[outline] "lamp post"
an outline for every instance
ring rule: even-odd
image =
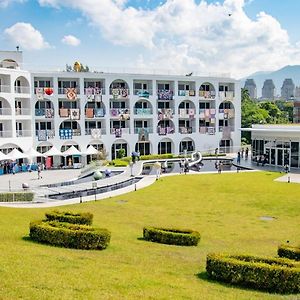
[[[134,176],[133,173],[133,167],[134,163],[131,161],[129,165],[130,165],[130,173],[131,175],[129,176],[133,177]]]

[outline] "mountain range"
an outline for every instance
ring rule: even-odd
[[[257,94],[260,98],[263,85],[263,84],[266,79],[272,79],[276,87],[276,91],[275,93],[276,95],[280,95],[281,91],[281,89],[284,79],[288,78],[292,78],[294,83],[296,86],[300,86],[300,65],[288,65],[278,70],[270,72],[257,72],[246,77],[241,79],[241,86],[244,87],[245,81],[245,80],[249,78],[254,79],[255,82],[257,87]]]

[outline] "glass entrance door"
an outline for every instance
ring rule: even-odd
[[[290,166],[290,150],[286,149],[284,149],[284,154],[283,161],[284,165],[286,165]]]
[[[275,165],[275,151],[276,153],[275,149],[271,149],[270,154],[270,163],[271,165]]]
[[[284,165],[283,158],[283,149],[277,149],[277,160],[276,165],[278,166],[282,166]]]

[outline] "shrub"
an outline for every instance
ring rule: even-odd
[[[115,166],[116,167],[126,167],[129,163],[126,161],[120,159],[116,159],[112,161],[108,164]]]
[[[200,235],[198,232],[191,230],[186,230],[167,228],[145,227],[143,230],[143,236],[145,240],[159,243],[176,245],[187,246],[197,246],[198,243],[200,239]]]
[[[65,212],[53,211],[45,214],[46,216],[46,221],[52,221],[65,222],[75,224],[81,224],[90,225],[92,224],[93,216],[91,213],[79,213]]]
[[[106,229],[95,228],[85,225],[73,224],[61,222],[53,221],[49,222],[45,221],[30,222],[30,236],[32,240],[39,242],[62,247],[80,249],[87,249],[85,250],[94,249],[101,250],[106,248],[110,241],[111,233]]]
[[[161,159],[167,159],[174,158],[174,155],[172,154],[160,154],[155,155],[144,155],[140,156],[140,160],[146,160]]]
[[[278,248],[278,254],[281,258],[282,257],[295,260],[298,261],[300,261],[300,247],[295,247],[288,245],[280,245]]]
[[[0,202],[23,202],[32,201],[34,197],[34,193],[30,192],[10,192],[6,193],[0,193]]]
[[[287,259],[275,258],[267,258],[244,255],[211,254],[207,254],[207,260],[206,269],[209,276],[214,279],[230,283],[267,291],[281,293],[300,293],[300,264]]]

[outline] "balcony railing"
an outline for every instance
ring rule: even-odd
[[[193,128],[191,127],[179,127],[179,133],[184,134],[189,134],[193,133]]]
[[[219,92],[220,101],[225,101],[223,100],[232,101],[234,100],[234,92],[232,91],[221,91],[223,92]]]
[[[169,119],[173,118],[173,113],[174,113],[173,109],[158,109],[158,119],[160,120]]]
[[[19,107],[15,108],[15,112],[16,116],[21,115],[27,115],[27,116],[31,114],[31,110],[28,108],[17,108]]]
[[[15,86],[14,89],[15,89],[15,93],[28,94],[30,93],[30,87],[28,86]]]
[[[150,108],[135,108],[134,110],[134,114],[137,115],[148,115],[146,116],[152,115],[152,109]]]
[[[11,108],[0,108],[0,115],[11,115],[11,111],[12,112]]]
[[[32,131],[30,130],[17,130],[16,133],[16,137],[31,137],[32,135]]]
[[[54,109],[50,108],[44,108],[40,109],[35,109],[35,116],[39,117],[52,118],[54,117]]]
[[[147,90],[141,89],[134,89],[134,95],[136,95],[142,98],[149,98],[149,96],[153,94],[153,93],[152,89],[145,89]]]
[[[211,118],[215,118],[216,113],[216,109],[199,109],[199,115],[200,119]]]
[[[36,94],[38,99],[39,100],[44,98],[44,96],[49,96],[53,95],[54,91],[54,88],[52,87],[38,87],[40,88],[35,88],[34,90],[34,94]]]
[[[105,95],[105,88],[91,87],[86,88],[84,90],[84,94],[88,96],[97,95]]]
[[[0,131],[0,138],[11,138],[12,136],[12,131]]]
[[[0,92],[6,93],[10,93],[11,91],[11,89],[9,85],[0,85]]]
[[[178,110],[179,118],[185,118],[194,119],[195,115],[195,109],[191,109],[193,108],[189,109],[180,109]]]
[[[122,137],[123,134],[130,134],[130,128],[111,128],[110,131],[111,134],[115,135],[116,138],[118,138]]]
[[[35,134],[38,139],[38,141],[47,141],[49,139],[53,139],[55,136],[55,130],[53,129],[48,129],[46,130],[36,130]]]
[[[123,88],[110,88],[110,95],[114,96],[113,97],[113,99],[117,99],[128,98],[129,93],[130,93],[129,89]]]
[[[80,118],[80,109],[74,109],[60,108],[59,111],[59,116],[62,118],[68,118],[74,120],[79,120]]]
[[[231,119],[235,117],[235,113],[234,109],[219,109],[219,118],[222,119]]]
[[[90,135],[94,138],[101,138],[101,135],[105,135],[106,133],[106,129],[104,128],[86,128],[85,131],[85,135]]]
[[[199,97],[205,99],[214,99],[216,95],[216,92],[214,91],[201,91],[200,89],[199,93]]]
[[[161,126],[157,127],[157,133],[160,135],[174,134],[175,132],[175,128],[173,127],[159,127]]]
[[[123,120],[129,120],[130,118],[130,109],[128,108],[121,109],[117,108],[112,108],[114,109],[110,109],[110,115],[111,117],[115,117]]]
[[[75,136],[81,136],[81,131],[82,130],[78,129],[62,128],[60,130],[59,128],[59,133],[60,139],[72,139],[74,135]]]
[[[64,95],[68,96],[68,92],[74,92],[76,95],[80,94],[80,88],[76,87],[77,88],[58,88],[58,94],[60,95]]]
[[[196,95],[195,90],[178,90],[178,96],[182,96],[189,97],[189,96],[194,97]]]
[[[214,135],[215,133],[215,127],[209,126],[200,126],[199,129],[199,133],[201,134],[205,134]]]
[[[85,118],[90,119],[96,118],[100,118],[105,116],[105,109],[103,108],[86,108],[85,111]]]
[[[137,134],[139,134],[143,132],[148,133],[153,133],[153,127],[135,127],[134,129],[134,133]]]
[[[234,126],[219,126],[219,132],[223,132],[223,134],[229,132],[233,132],[234,130]]]
[[[169,90],[157,90],[158,101],[159,100],[173,100],[173,95],[174,95],[173,91]]]

